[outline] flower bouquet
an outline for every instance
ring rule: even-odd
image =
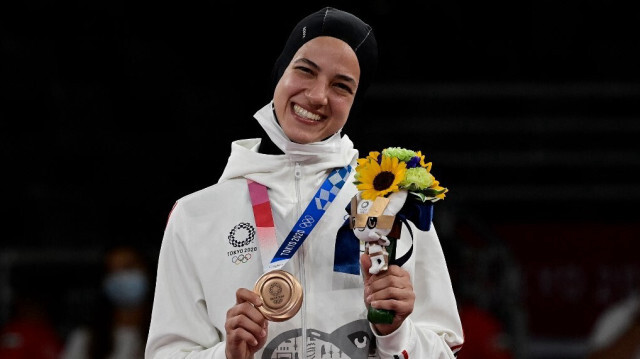
[[[389,264],[404,264],[396,262],[395,256],[396,240],[400,238],[401,224],[397,216],[407,217],[405,212],[412,212],[411,217],[419,218],[418,228],[428,230],[432,217],[432,203],[444,199],[448,189],[441,186],[431,173],[432,162],[425,162],[425,157],[421,152],[398,147],[387,147],[380,152],[372,151],[367,157],[358,159],[354,183],[359,191],[351,203],[351,227],[356,237],[365,243],[365,252],[370,256],[372,264],[368,273],[375,274],[388,269]],[[393,312],[369,308],[368,319],[373,323],[391,323],[393,319]]]
[[[448,189],[441,186],[431,173],[432,162],[425,163],[425,156],[418,152],[398,147],[388,147],[381,152],[373,151],[365,158],[358,158],[354,183],[361,192],[363,199],[373,200],[377,197],[384,196],[393,192],[405,190],[419,198],[423,202],[429,201],[434,202],[445,198]]]

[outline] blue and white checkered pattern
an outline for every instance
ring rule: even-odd
[[[318,191],[318,195],[315,199],[316,207],[319,210],[326,211],[335,197],[343,186],[346,180],[349,176],[351,170],[351,166],[347,166],[330,175],[330,177],[324,183],[320,190]]]
[[[271,261],[269,267],[273,269],[279,269],[288,261],[302,244],[306,238],[318,222],[345,183],[351,171],[351,165],[340,169],[334,169],[323,183],[313,199],[308,205],[294,226],[280,246],[274,257]]]

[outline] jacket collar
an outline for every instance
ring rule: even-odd
[[[273,100],[255,113],[254,117],[259,123],[273,142],[283,153],[294,156],[315,155],[325,153],[335,153],[339,152],[342,146],[341,135],[341,131],[339,131],[325,140],[308,144],[299,144],[291,141],[285,134],[283,130],[277,121],[273,109]]]
[[[354,165],[358,154],[348,136],[337,133],[323,141],[309,144],[297,144],[288,139],[279,125],[272,110],[272,101],[257,112],[254,116],[274,144],[284,152],[280,155],[270,155],[257,152],[262,139],[258,138],[252,138],[234,141],[232,145],[232,151],[219,182],[232,178],[246,177],[267,185],[267,181],[271,182],[277,179],[284,169],[294,162],[304,165],[310,173],[317,173],[338,167],[343,167],[349,164]]]

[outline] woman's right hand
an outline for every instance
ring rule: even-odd
[[[266,342],[268,330],[268,321],[257,308],[262,305],[262,301],[259,295],[245,288],[241,288],[236,291],[236,304],[227,311],[225,326],[226,336],[226,348],[225,352],[228,359],[246,359],[253,358],[254,353],[263,347]]]

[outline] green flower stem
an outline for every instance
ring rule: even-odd
[[[377,309],[370,306],[368,310],[367,318],[371,323],[376,324],[391,324],[395,315],[396,314],[392,311],[381,309]]]

